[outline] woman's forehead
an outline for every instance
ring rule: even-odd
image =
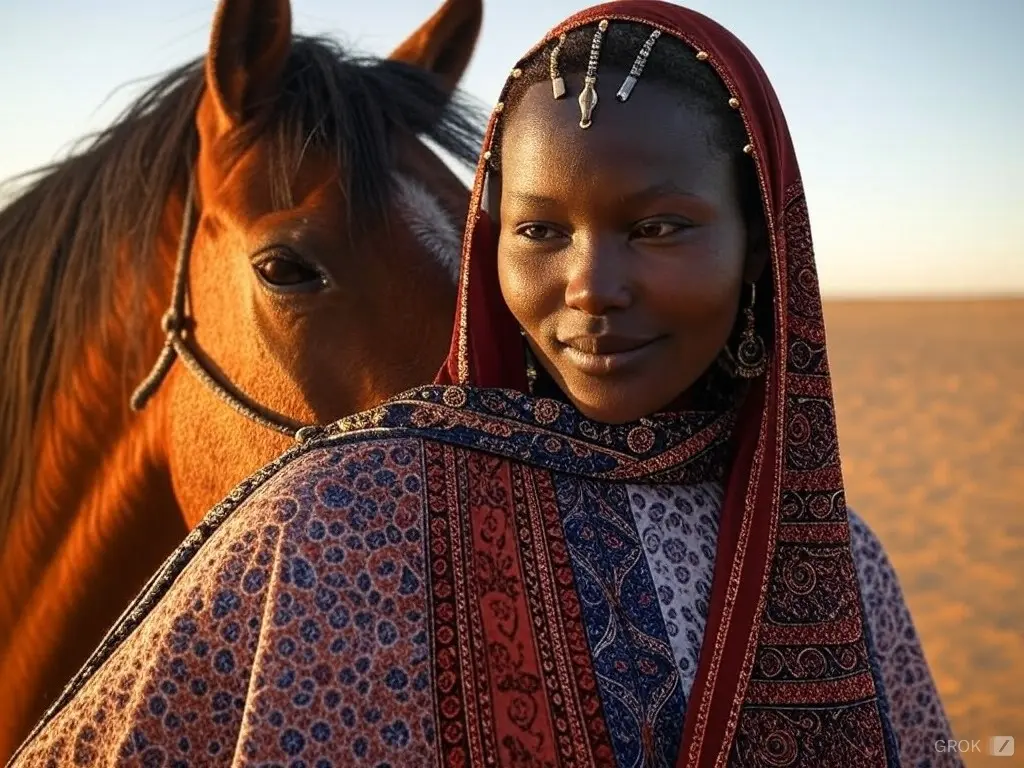
[[[609,71],[605,83],[597,82],[599,101],[590,128],[579,127],[580,111],[574,99],[552,99],[550,85],[541,82],[525,90],[520,101],[505,117],[501,153],[502,176],[506,185],[555,177],[586,177],[617,176],[638,177],[638,183],[649,184],[652,176],[667,176],[682,184],[690,177],[719,177],[716,166],[729,166],[728,159],[716,146],[714,139],[715,122],[701,106],[688,101],[680,92],[658,82],[643,83],[625,104],[613,98],[620,81]]]

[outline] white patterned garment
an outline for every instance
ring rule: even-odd
[[[680,670],[684,699],[688,701],[696,673],[699,652],[705,629],[710,597],[722,495],[721,487],[715,483],[704,483],[684,488],[661,486],[632,486],[629,491],[632,511],[651,573],[673,652]]]
[[[688,701],[693,684],[708,612],[722,495],[721,485],[706,483],[683,488],[659,486],[630,486],[629,493],[631,507],[650,570],[676,662],[680,670],[684,698]],[[879,540],[863,520],[851,511],[851,543],[872,641],[879,660],[883,682],[900,751],[901,765],[916,768],[963,765],[959,757],[935,751],[935,742],[954,738],[935,686],[895,572]]]

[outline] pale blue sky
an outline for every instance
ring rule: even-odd
[[[732,29],[759,56],[779,93],[794,136],[808,194],[823,291],[827,294],[1024,293],[1024,22],[1024,0],[856,0],[692,0],[688,4]],[[74,139],[109,122],[138,90],[131,81],[161,72],[205,51],[214,0],[0,0],[0,179],[58,157]],[[485,4],[484,31],[463,87],[490,106],[510,65],[551,26],[585,4],[579,0],[493,0]],[[331,34],[368,53],[386,53],[438,7],[440,0],[292,0],[297,31]]]

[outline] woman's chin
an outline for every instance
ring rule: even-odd
[[[568,398],[580,413],[591,421],[612,425],[620,425],[634,422],[658,412],[670,401],[654,403],[645,398],[638,397],[636,392],[631,389],[605,386],[591,387],[583,391],[567,391]]]

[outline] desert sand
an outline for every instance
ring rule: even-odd
[[[1024,520],[1024,299],[1000,301],[825,301],[825,315],[848,500],[880,536],[897,571],[957,738],[981,741],[983,753],[964,755],[968,766],[1024,764]],[[1015,757],[1005,760],[985,755],[990,736],[1016,736]]]

